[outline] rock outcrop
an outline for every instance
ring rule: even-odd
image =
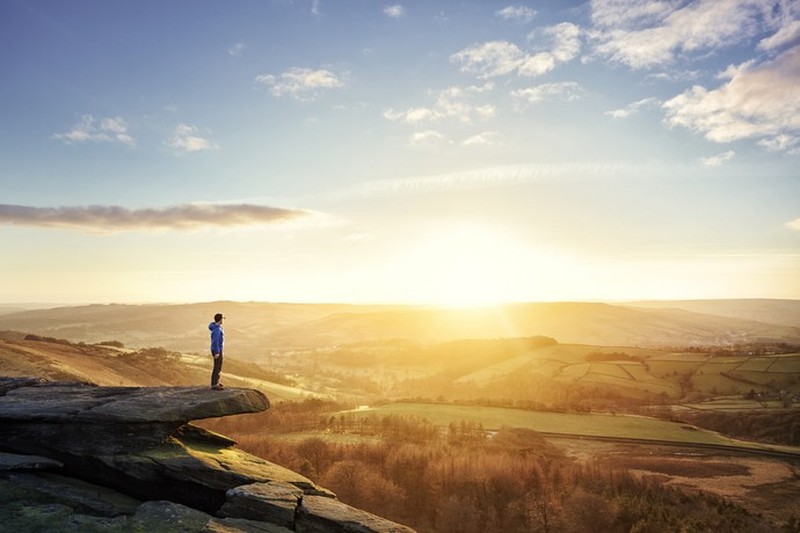
[[[24,378],[0,378],[0,523],[9,530],[137,531],[380,532],[411,532],[408,528],[337,501],[335,495],[293,471],[238,450],[231,439],[190,424],[192,420],[263,411],[270,405],[261,392],[244,388],[212,391],[207,388],[167,387],[100,387],[85,383],[48,381]]]

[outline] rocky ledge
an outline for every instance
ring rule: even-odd
[[[212,391],[207,388],[167,387],[100,387],[85,383],[48,381],[24,378],[0,378],[0,522],[5,530],[35,531],[284,532],[412,532],[408,528],[337,501],[334,494],[295,472],[236,449],[233,440],[190,424],[194,420],[268,410],[270,401],[259,391],[247,389]]]

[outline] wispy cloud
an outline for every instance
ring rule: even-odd
[[[488,132],[483,132],[470,137],[461,142],[463,146],[490,146],[499,144],[498,138],[500,133],[493,131],[486,131]]]
[[[507,41],[491,41],[467,48],[451,56],[451,62],[460,63],[462,72],[477,74],[479,78],[490,78],[504,75],[517,71],[527,55],[516,45]]]
[[[320,0],[312,0],[311,5],[311,14],[315,16],[319,16],[321,15],[320,4]]]
[[[192,125],[181,123],[176,128],[171,138],[167,141],[167,145],[179,153],[192,153],[217,149],[219,146],[206,137],[200,136],[208,134],[200,131],[198,127]]]
[[[434,121],[443,117],[443,114],[433,109],[424,107],[413,107],[403,111],[396,111],[390,108],[384,111],[383,115],[386,120],[404,122],[410,124],[414,124],[426,121]]]
[[[735,155],[735,151],[730,150],[714,156],[701,158],[701,162],[706,166],[716,167],[721,165],[727,161],[731,160]]]
[[[800,38],[800,20],[793,20],[789,19],[778,30],[777,32],[770,36],[763,39],[759,42],[758,48],[764,50],[773,50],[797,42]],[[798,11],[800,11],[800,7],[797,7]]]
[[[294,67],[277,76],[269,74],[260,75],[256,77],[255,81],[268,87],[273,95],[279,96],[287,95],[297,100],[310,100],[316,98],[324,91],[344,87],[344,81],[335,73],[326,69],[313,69]]]
[[[120,116],[96,119],[90,114],[86,114],[81,117],[81,121],[66,132],[62,133],[54,134],[53,138],[60,140],[68,144],[72,144],[88,142],[114,142],[132,146],[136,143],[128,133],[126,122]]]
[[[249,204],[229,205],[205,204],[189,204],[163,208],[132,209],[116,206],[55,207],[46,208],[16,205],[0,204],[0,224],[80,230],[98,233],[111,233],[125,231],[182,230],[193,230],[208,227],[229,227],[267,225],[309,215],[306,211]]]
[[[800,44],[778,55],[774,60],[758,64],[752,60],[729,68],[719,77],[726,82],[718,88],[710,89],[697,85],[664,103],[667,124],[673,127],[680,126],[702,134],[709,140],[722,143],[743,139],[761,139],[768,148],[777,149],[795,144],[792,139],[800,135],[800,71]]]
[[[591,0],[591,17],[594,27],[589,33],[597,54],[614,62],[621,63],[635,69],[656,67],[671,63],[680,57],[693,57],[707,54],[721,48],[741,43],[745,39],[754,37],[766,29],[778,30],[776,34],[760,42],[763,48],[771,48],[788,43],[798,31],[792,20],[797,7],[792,7],[793,2],[765,0],[691,0],[682,2],[646,0],[631,1],[609,0]]]
[[[559,82],[539,85],[512,91],[512,97],[523,104],[533,104],[538,103],[546,99],[557,99],[571,101],[579,99],[584,92],[582,86],[576,82]]]
[[[797,231],[800,231],[800,218],[797,218],[786,223],[785,226],[790,229]]]
[[[412,134],[409,140],[409,146],[428,146],[438,144],[444,141],[445,139],[444,135],[437,131],[433,130],[425,130],[427,131],[416,132]]]
[[[398,5],[392,5],[384,7],[383,12],[385,15],[391,18],[400,18],[405,15],[405,9],[402,5],[396,4]]]
[[[229,55],[236,57],[241,56],[244,51],[246,47],[245,43],[239,42],[229,47],[227,51]]]
[[[618,119],[627,118],[638,113],[641,109],[658,107],[661,102],[656,98],[650,97],[632,103],[625,107],[618,109],[604,112],[605,114],[613,118]]]
[[[507,20],[511,20],[526,23],[530,22],[536,16],[536,11],[526,6],[516,5],[510,5],[495,12],[495,16]]]
[[[576,57],[580,51],[580,28],[572,23],[563,23],[545,28],[531,35],[528,39],[544,39],[549,49],[531,54],[510,41],[491,41],[472,46],[452,55],[449,61],[459,64],[461,72],[472,73],[483,79],[507,75],[513,73],[527,77],[535,77],[551,71],[560,63],[568,62]]]
[[[418,194],[449,191],[568,180],[640,179],[644,176],[667,176],[674,175],[676,168],[658,163],[644,164],[610,161],[610,162],[547,164],[508,165],[482,168],[474,170],[441,174],[369,181],[355,188],[330,196],[335,200],[353,197],[371,197],[376,196]]]
[[[391,108],[384,110],[383,115],[387,120],[412,124],[417,124],[425,122],[434,122],[447,118],[456,119],[462,122],[471,122],[474,118],[483,120],[493,117],[495,112],[495,107],[491,104],[478,105],[473,101],[478,95],[490,92],[494,87],[492,81],[480,86],[470,86],[464,87],[452,86],[434,93],[435,103],[429,107],[422,106],[412,107],[402,111],[398,111]]]
[[[785,134],[780,134],[770,138],[761,139],[757,144],[773,152],[786,152],[797,155],[800,145],[800,136],[797,136]]]

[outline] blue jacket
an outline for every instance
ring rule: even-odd
[[[223,349],[224,341],[224,331],[221,325],[215,322],[211,322],[208,327],[211,332],[210,334],[211,338],[211,347],[210,347],[212,354],[222,353]]]

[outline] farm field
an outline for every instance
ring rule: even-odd
[[[365,414],[414,416],[427,419],[436,425],[445,426],[463,421],[482,425],[485,430],[493,431],[505,427],[511,427],[531,429],[539,432],[592,437],[607,437],[637,440],[655,440],[678,443],[723,446],[769,450],[774,448],[762,444],[730,439],[713,432],[707,431],[683,424],[640,416],[619,415],[540,412],[509,408],[460,405],[417,403],[393,403],[368,409],[361,409],[352,413]],[[800,454],[800,449],[795,451]]]

